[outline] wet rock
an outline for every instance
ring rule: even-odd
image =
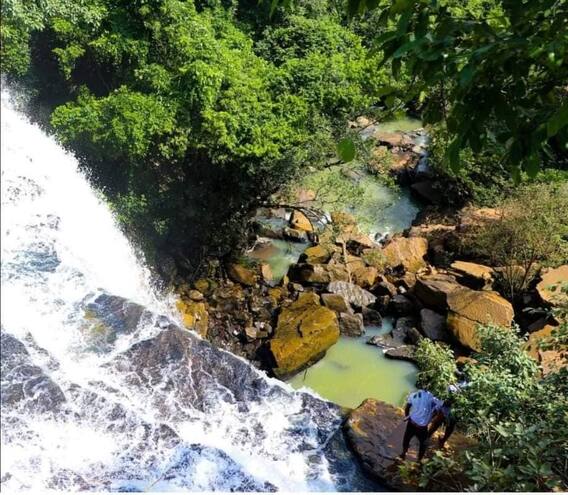
[[[568,294],[562,291],[562,285],[568,284],[568,264],[567,264],[549,271],[542,275],[542,279],[537,286],[537,291],[541,299],[546,303],[556,306],[560,306],[564,304],[568,304]]]
[[[365,331],[363,320],[363,315],[359,313],[358,314],[346,313],[339,313],[339,325],[341,334],[352,337],[357,337],[363,335]]]
[[[363,320],[365,325],[371,325],[378,326],[382,324],[382,317],[379,311],[368,307],[363,307],[362,312]]]
[[[402,294],[397,294],[392,297],[390,302],[390,306],[391,310],[395,315],[400,316],[405,316],[413,313],[415,309],[413,302],[409,298]]]
[[[418,343],[422,336],[417,329],[417,320],[413,317],[402,317],[397,320],[395,327],[391,332],[397,341],[402,343],[414,345]]]
[[[494,270],[490,267],[480,264],[462,261],[456,261],[451,264],[451,268],[456,274],[460,283],[474,289],[479,290],[492,287],[494,276]]]
[[[211,287],[211,286],[210,282],[206,279],[202,278],[197,280],[193,283],[194,288],[199,291],[203,294],[209,294]]]
[[[402,450],[402,441],[406,426],[403,409],[372,399],[367,399],[357,408],[351,412],[344,426],[344,432],[348,443],[360,461],[364,469],[369,475],[385,484],[392,490],[421,491],[419,487],[406,484],[400,476],[398,456]],[[449,440],[447,446],[450,454],[462,451],[472,444],[461,433],[455,432]],[[413,461],[417,460],[417,444],[414,438],[407,456],[408,460]],[[437,432],[426,453],[426,457],[432,456],[439,432]]]
[[[497,293],[489,291],[474,291],[470,289],[465,288],[448,294],[447,301],[449,310],[447,320],[447,324],[450,331],[461,344],[473,350],[479,350],[479,342],[476,330],[476,326],[480,324],[493,324],[504,327],[510,327],[514,314],[512,305]]]
[[[294,242],[307,242],[307,236],[305,231],[287,227],[283,229],[283,235],[284,239]]]
[[[195,330],[200,336],[205,338],[207,336],[209,324],[209,316],[206,304],[203,302],[198,302],[191,300],[179,300],[176,304],[177,309],[181,313],[183,324],[189,329]]]
[[[464,288],[457,283],[456,279],[450,275],[440,274],[436,274],[430,276],[418,277],[414,289],[414,294],[424,305],[434,309],[444,311],[448,308],[447,300],[449,295]]]
[[[345,242],[348,251],[356,256],[360,256],[364,250],[368,249],[372,249],[377,247],[376,243],[372,241],[370,237],[366,235],[361,233],[356,233],[358,234],[342,235],[337,238],[341,242]]]
[[[425,238],[417,237],[408,238],[400,237],[394,239],[382,249],[385,256],[388,266],[395,268],[401,265],[406,271],[415,272],[426,265],[424,258],[428,250],[428,242]]]
[[[227,271],[228,275],[233,281],[241,284],[247,286],[255,286],[257,279],[255,271],[237,263],[233,263],[228,266]]]
[[[290,220],[290,226],[294,229],[306,232],[311,232],[314,230],[312,224],[306,215],[300,211],[294,210],[292,213]]]
[[[426,308],[425,308],[420,311],[420,326],[425,336],[434,341],[438,341],[449,342],[450,336],[447,329],[445,316]]]
[[[389,147],[411,147],[413,144],[412,139],[407,135],[401,132],[392,132],[378,131],[373,134],[373,137],[381,144],[386,145]]]
[[[283,228],[263,222],[256,221],[254,225],[254,230],[257,236],[265,238],[274,239],[284,239],[284,233]]]
[[[320,305],[319,296],[313,293],[304,293],[299,296],[297,301],[282,310],[278,318],[278,322],[274,337],[269,341],[269,347],[275,361],[276,366],[273,371],[279,377],[289,376],[320,359],[324,355],[326,350],[339,339],[339,325],[335,312],[325,307]]]
[[[352,309],[349,304],[341,294],[335,294],[323,293],[321,297],[323,304],[328,308],[334,311],[341,313],[352,313]]]
[[[345,281],[336,281],[329,283],[328,288],[329,292],[342,295],[352,306],[360,308],[368,306],[375,302],[376,296],[356,285]]]
[[[416,349],[416,345],[403,345],[398,347],[387,349],[385,350],[384,354],[387,358],[407,361],[409,362],[416,363],[415,353]]]
[[[411,185],[411,189],[412,193],[425,203],[430,204],[438,205],[443,203],[443,197],[442,193],[439,189],[439,184],[440,183],[428,180],[424,180],[426,181],[417,182]]]
[[[9,409],[16,408],[22,412],[39,414],[56,412],[61,409],[66,400],[64,393],[60,388],[43,369],[34,363],[24,343],[6,332],[2,331],[0,335],[0,369],[1,377],[0,400],[2,406]]]

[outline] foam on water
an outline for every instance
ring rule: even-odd
[[[2,231],[1,312],[3,341],[2,394],[2,440],[1,486],[8,490],[84,489],[93,490],[326,490],[362,488],[337,476],[323,450],[342,422],[336,408],[266,377],[233,356],[214,350],[193,336],[186,344],[205,358],[144,368],[133,359],[144,344],[156,339],[177,319],[168,300],[154,293],[148,270],[116,225],[111,211],[79,172],[75,158],[13,107],[9,91],[2,91]],[[88,311],[101,301],[101,294],[119,296],[138,304],[119,303],[137,315],[134,328],[110,329]],[[247,400],[234,398],[236,392],[216,379],[216,359],[227,367],[240,366],[239,373],[246,376]],[[205,389],[194,395],[207,398],[199,407],[190,399],[196,376]],[[188,334],[172,329],[173,335],[187,338]]]

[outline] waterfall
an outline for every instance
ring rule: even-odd
[[[369,490],[377,487],[362,476],[340,434],[341,416],[338,407],[265,376],[240,358],[214,348],[189,331],[179,328],[167,298],[154,292],[149,273],[138,254],[117,227],[111,211],[79,171],[76,159],[14,107],[10,91],[3,90],[1,119],[2,247],[1,285],[2,363],[1,488],[8,490],[177,491],[181,490],[296,491]]]

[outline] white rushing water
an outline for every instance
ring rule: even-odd
[[[171,306],[153,291],[148,270],[116,225],[111,212],[78,170],[75,158],[15,109],[6,90],[2,92],[1,130],[2,222],[1,320],[2,324],[2,431],[1,484],[3,490],[142,490],[163,491],[196,490],[327,490],[368,488],[353,467],[353,462],[340,444],[339,460],[330,451],[330,439],[341,423],[335,407],[265,377],[240,359],[212,348],[186,331],[176,330],[165,316]]]

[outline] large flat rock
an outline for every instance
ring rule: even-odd
[[[403,409],[374,399],[367,399],[357,408],[351,412],[344,426],[344,433],[350,446],[368,474],[394,490],[419,491],[417,486],[405,483],[400,477],[398,467],[401,461],[397,459],[402,450],[402,442],[406,426]],[[470,445],[468,439],[455,431],[445,447],[452,451],[460,451]],[[407,457],[407,461],[416,461],[418,444],[415,437],[411,442]],[[433,439],[426,453],[426,457],[431,455],[438,436],[444,428],[440,428]]]

